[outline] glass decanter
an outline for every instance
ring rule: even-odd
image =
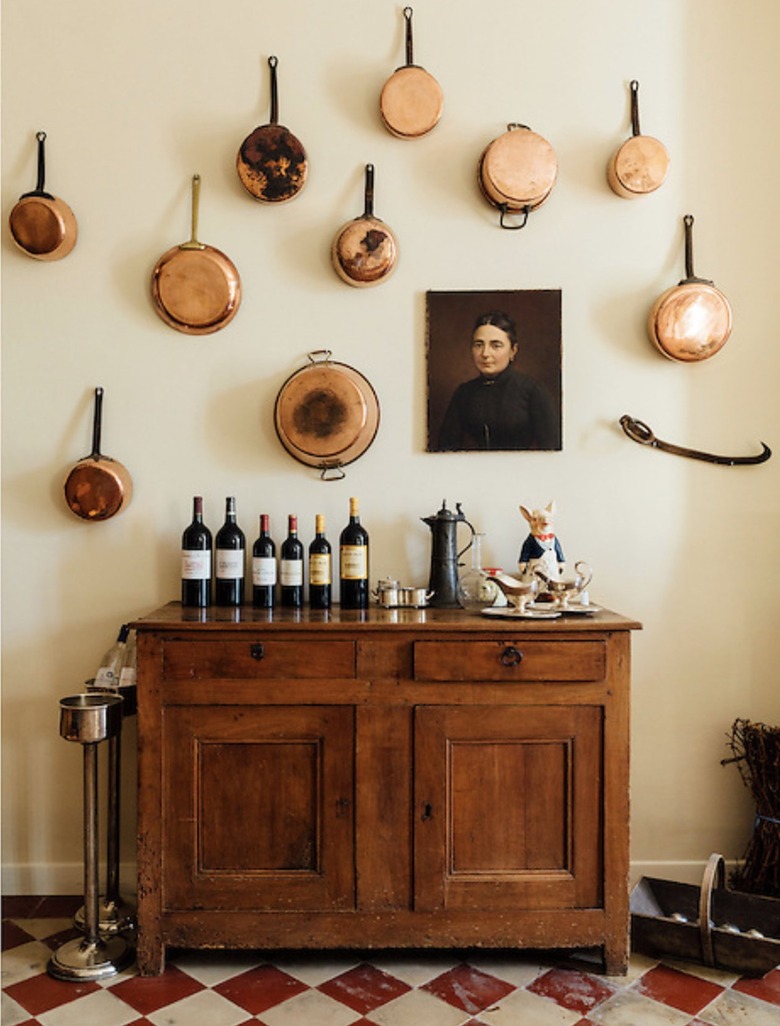
[[[461,606],[468,611],[477,612],[486,607],[506,602],[502,592],[496,583],[482,567],[482,541],[485,537],[484,533],[473,533],[471,549],[472,554],[470,570],[459,577],[457,588],[457,599]]]

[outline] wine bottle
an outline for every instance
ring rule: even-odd
[[[275,545],[269,534],[269,514],[261,514],[259,524],[259,535],[253,546],[252,560],[253,606],[257,608],[273,608],[275,599],[275,588],[277,581],[277,569]]]
[[[118,685],[121,689],[135,687],[137,680],[137,661],[136,638],[135,631],[131,631],[127,638],[123,661],[120,671]]]
[[[340,601],[343,609],[364,609],[368,608],[369,588],[369,535],[360,523],[358,500],[353,497],[349,499],[350,507],[349,522],[340,535]]]
[[[212,534],[203,522],[202,496],[194,496],[193,501],[193,518],[191,524],[183,531],[181,549],[181,606],[202,608],[211,605],[212,545]]]
[[[227,497],[226,502],[226,514],[224,523],[217,533],[215,538],[216,560],[215,580],[216,584],[216,605],[221,606],[240,606],[244,600],[245,535],[236,523],[236,503],[234,497]]]
[[[331,604],[332,558],[330,545],[325,536],[325,518],[323,514],[317,514],[315,518],[315,537],[309,545],[309,603],[311,608],[321,610],[330,608]]]
[[[110,690],[114,691],[118,688],[121,669],[124,661],[129,628],[128,624],[122,624],[116,640],[103,657],[95,677],[93,687],[97,690]]]
[[[282,544],[280,550],[280,564],[279,569],[281,606],[299,608],[303,605],[303,546],[297,535],[297,515],[288,515],[288,535]]]

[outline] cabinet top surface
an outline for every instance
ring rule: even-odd
[[[170,629],[178,631],[246,631],[261,628],[265,631],[306,629],[327,632],[347,629],[356,631],[385,629],[389,632],[411,629],[415,632],[454,631],[464,634],[518,632],[551,633],[623,631],[641,629],[640,622],[604,608],[594,614],[569,613],[553,619],[526,619],[493,616],[489,617],[459,609],[413,608],[388,609],[374,604],[365,610],[342,610],[337,604],[329,611],[310,610],[307,605],[300,610],[277,607],[272,610],[258,609],[246,605],[236,608],[213,606],[205,609],[185,608],[178,602],[171,602],[131,622],[130,626],[143,632]]]

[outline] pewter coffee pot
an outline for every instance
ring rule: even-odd
[[[428,605],[438,608],[455,608],[460,606],[457,597],[458,571],[458,560],[471,546],[475,532],[473,526],[467,521],[458,502],[455,506],[455,513],[447,508],[447,502],[443,500],[442,508],[434,515],[420,519],[431,528],[432,540],[431,569],[428,590],[433,593]],[[471,537],[467,545],[459,551],[457,547],[457,528],[462,522],[471,530]]]

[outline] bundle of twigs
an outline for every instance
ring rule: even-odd
[[[780,729],[742,719],[735,719],[727,742],[733,754],[731,758],[722,760],[722,764],[735,762],[743,780],[752,793],[756,808],[756,815],[752,832],[744,857],[743,865],[733,873],[732,882],[736,889],[780,898]]]

